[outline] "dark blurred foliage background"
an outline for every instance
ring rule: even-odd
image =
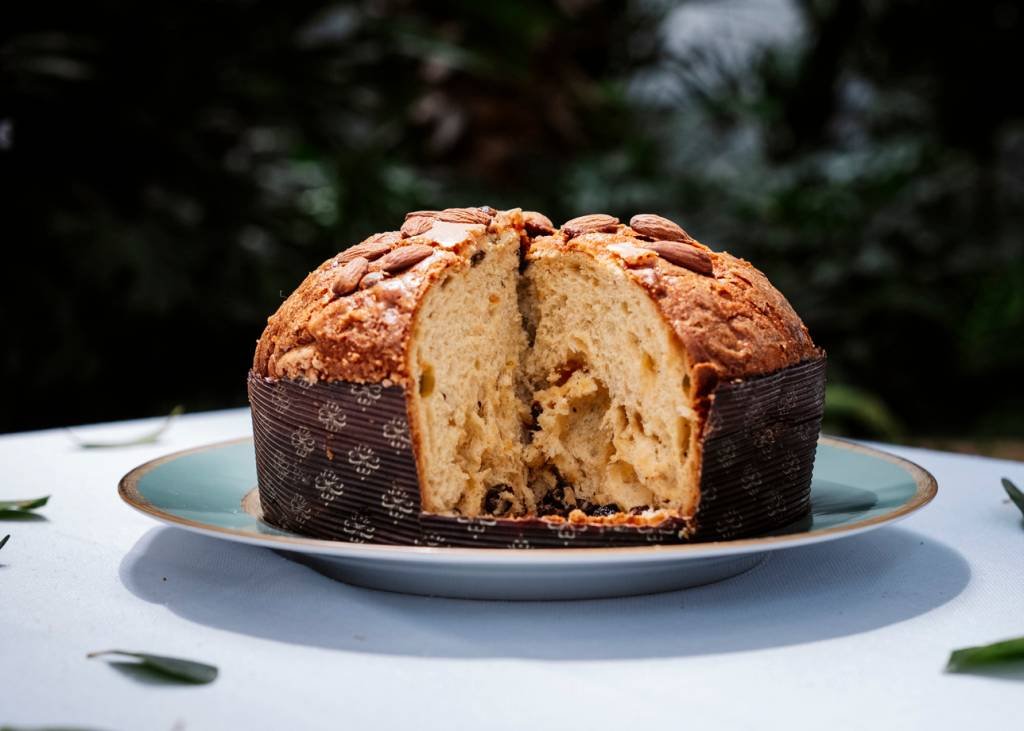
[[[335,252],[378,230],[398,228],[405,210],[476,204],[537,208],[559,222],[584,212],[658,212],[675,219],[703,242],[750,258],[786,293],[830,356],[829,430],[894,440],[971,439],[975,444],[1024,438],[1024,100],[1024,12],[1016,2],[893,0],[726,0],[682,3],[503,0],[423,3],[224,0],[201,2],[37,2],[6,9],[0,28],[0,192],[4,262],[1,432],[156,414],[182,403],[195,410],[245,404],[244,377],[263,321],[306,272]]]

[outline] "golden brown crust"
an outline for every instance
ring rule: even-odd
[[[661,314],[672,328],[688,356],[691,372],[697,380],[696,393],[708,393],[718,381],[769,373],[808,360],[820,358],[823,354],[813,343],[805,326],[782,294],[772,286],[765,276],[748,262],[723,252],[714,252],[695,242],[711,258],[712,274],[708,275],[670,263],[653,252],[643,253],[650,239],[621,224],[615,232],[593,232],[570,237],[563,229],[550,236],[534,239],[526,257],[530,261],[571,252],[580,252],[624,271],[630,279],[644,288],[655,302]]]
[[[354,248],[343,251],[313,271],[270,319],[256,349],[253,368],[258,375],[311,380],[404,383],[408,373],[406,355],[413,316],[428,289],[452,268],[467,266],[488,226],[493,232],[514,227],[526,241],[523,216],[518,209],[497,213],[489,224],[454,222],[451,210],[492,211],[484,209],[449,209],[443,212],[421,211],[415,218],[433,221],[420,235],[403,237],[398,231],[373,235],[357,246],[379,258],[381,240],[394,247],[430,245],[435,253],[407,269],[372,284],[381,265],[371,262],[369,277],[351,294],[339,297],[331,291],[340,267],[350,260]],[[621,224],[612,231],[597,231],[570,236],[564,228],[551,235],[535,238],[529,243],[528,261],[578,251],[620,269],[648,292],[686,351],[697,394],[708,394],[718,381],[764,374],[823,355],[784,296],[750,263],[723,252],[713,252],[691,239],[711,260],[711,276],[671,263],[646,247],[655,246],[650,237]]]
[[[325,262],[310,274],[270,318],[256,349],[252,370],[259,375],[282,378],[329,381],[340,380],[363,383],[403,384],[408,376],[406,355],[413,316],[427,291],[450,270],[468,266],[479,240],[489,230],[496,232],[511,228],[523,232],[522,218],[518,209],[495,214],[489,224],[456,222],[444,219],[453,218],[450,208],[432,219],[432,225],[418,235],[403,237],[398,231],[373,235],[358,246],[383,240],[393,244],[393,248],[428,245],[435,250],[432,254],[407,268],[340,298],[331,290],[339,269],[349,258],[344,251]],[[369,273],[361,286],[372,283],[380,266],[371,264]]]

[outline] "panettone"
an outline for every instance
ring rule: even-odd
[[[541,214],[484,207],[411,212],[399,231],[378,234],[342,252],[313,271],[272,317],[258,344],[250,380],[261,504],[267,522],[302,533],[330,539],[435,545],[543,546],[606,545],[727,538],[775,529],[807,515],[812,464],[823,404],[824,357],[785,298],[749,262],[706,248],[669,220],[649,214],[635,215],[628,226],[605,214],[582,216],[556,229]]]

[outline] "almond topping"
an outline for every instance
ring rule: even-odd
[[[706,250],[686,243],[671,241],[657,241],[645,245],[645,247],[656,252],[660,257],[673,264],[703,275],[713,275],[713,266],[710,256]]]
[[[555,229],[552,222],[549,218],[538,212],[532,211],[523,211],[522,215],[525,229],[528,234],[532,236],[549,235],[554,233]]]
[[[686,242],[694,242],[695,240],[677,224],[670,220],[654,214],[637,214],[631,218],[629,226],[637,233],[655,240]]]
[[[571,219],[563,224],[562,229],[568,240],[586,233],[601,232],[612,232],[616,230],[619,222],[617,218],[611,216],[606,214],[591,214]]]
[[[416,217],[422,217],[435,218],[441,212],[434,210],[419,210],[406,213],[405,220]]]
[[[463,223],[488,224],[493,216],[493,213],[488,213],[480,209],[472,208],[449,208],[438,213],[436,217],[442,221],[454,223]]]
[[[430,256],[434,251],[433,247],[423,244],[413,244],[413,245],[396,248],[379,261],[381,270],[391,274],[405,270]]]
[[[423,234],[431,228],[434,222],[434,218],[420,215],[407,219],[403,224],[401,228],[401,234],[403,238],[413,237]]]
[[[390,251],[396,241],[400,239],[398,233],[393,231],[394,238],[378,238],[386,235],[379,234],[342,252],[337,259],[338,264],[346,264],[360,257],[364,258],[369,261],[373,261]]]
[[[366,273],[369,266],[369,262],[367,258],[359,256],[353,259],[340,267],[336,274],[331,286],[331,291],[337,296],[344,296],[354,291],[357,287],[360,281]]]

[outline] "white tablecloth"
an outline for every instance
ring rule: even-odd
[[[13,536],[0,555],[0,725],[74,724],[108,729],[467,728],[538,729],[662,728],[953,729],[1011,728],[1020,723],[1024,673],[986,677],[946,675],[941,671],[950,649],[1024,634],[1024,530],[1019,512],[1006,501],[998,479],[1005,475],[1024,483],[1024,464],[904,448],[891,449],[935,473],[941,487],[935,503],[899,525],[837,542],[782,552],[741,577],[708,587],[645,597],[577,602],[500,603],[421,598],[366,590],[330,581],[271,552],[163,527],[123,505],[114,491],[119,478],[133,466],[169,451],[249,434],[248,411],[239,410],[186,416],[156,445],[107,450],[80,450],[59,430],[0,436],[0,499],[53,494],[43,521],[0,522],[0,533]],[[222,670],[216,683],[199,687],[144,684],[85,654],[111,647],[209,660]],[[79,429],[94,438],[139,432],[154,420]]]

